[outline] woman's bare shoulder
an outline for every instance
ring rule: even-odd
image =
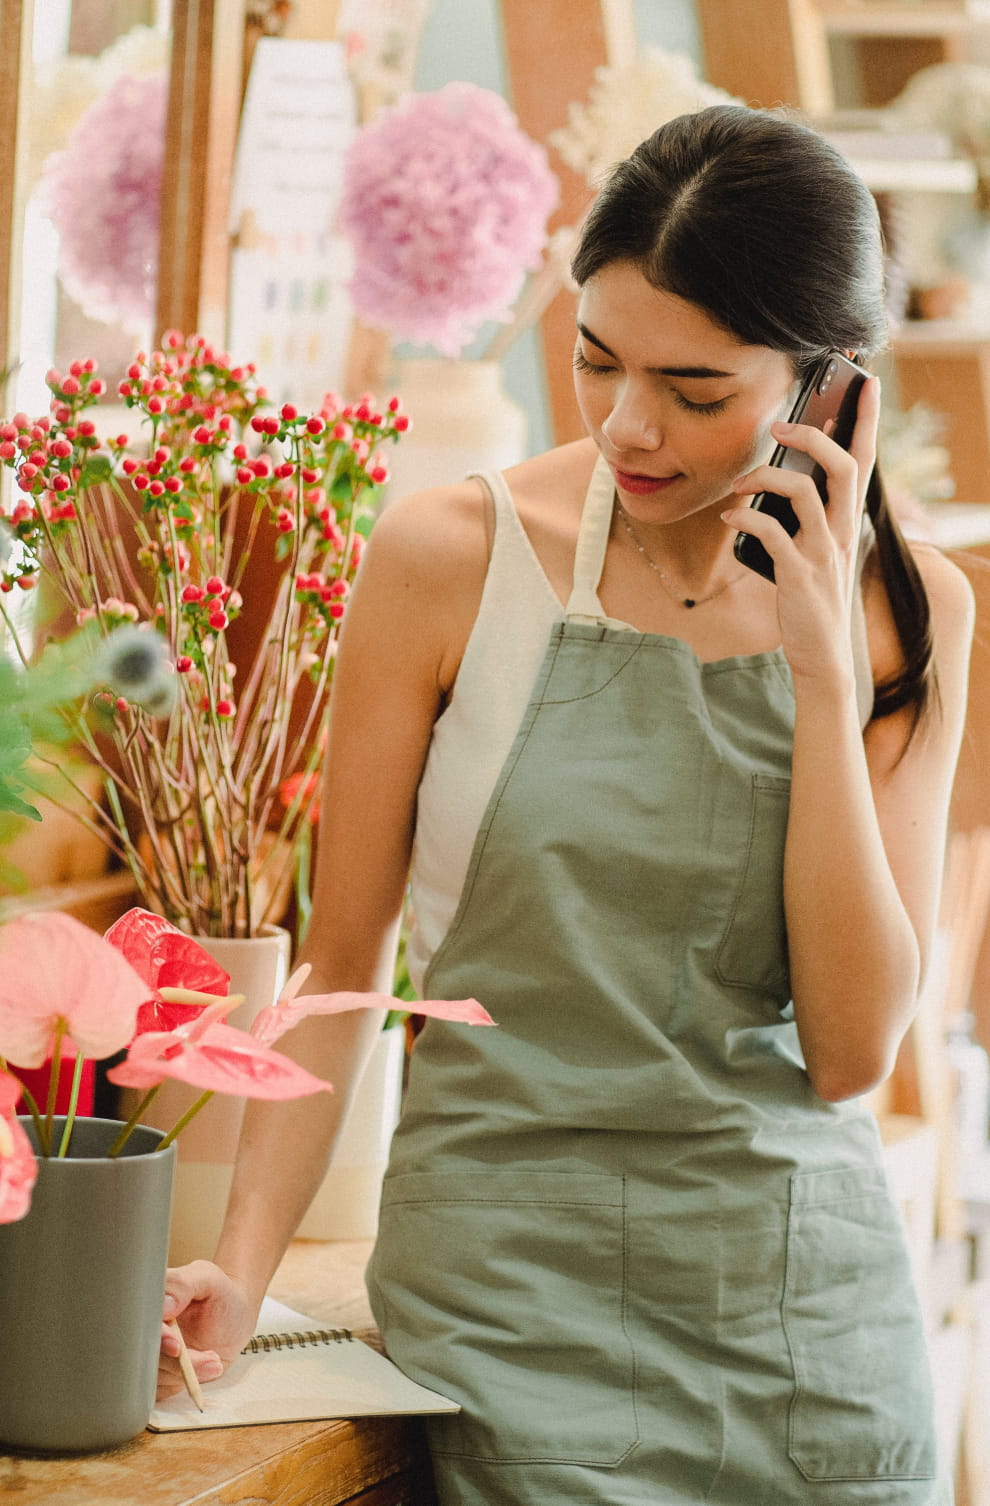
[[[975,610],[973,589],[965,572],[937,547],[921,541],[911,541],[911,554],[919,572],[929,604],[934,655],[936,663],[959,656],[967,657],[972,636]],[[878,682],[897,673],[901,659],[901,650],[890,603],[877,568],[868,571],[864,581],[864,606],[869,633],[875,678]]]
[[[370,552],[393,567],[401,566],[430,588],[441,582],[446,592],[462,581],[471,590],[485,577],[494,533],[494,504],[487,486],[475,477],[455,484],[431,488],[405,495],[386,506],[372,532]],[[573,496],[583,497],[596,451],[590,441],[577,441],[534,456],[506,470],[503,474],[516,508],[523,519],[569,504]]]

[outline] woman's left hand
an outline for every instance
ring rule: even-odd
[[[728,526],[755,536],[774,560],[781,642],[796,680],[834,674],[839,666],[851,673],[851,640],[842,627],[849,622],[866,491],[875,462],[881,386],[875,377],[869,377],[860,390],[855,429],[848,454],[824,432],[808,425],[777,423],[770,428],[775,441],[807,453],[827,474],[828,505],[824,507],[812,477],[763,464],[737,480],[733,489],[743,497],[765,491],[788,497],[801,525],[792,538],[775,517],[745,505],[721,513]]]

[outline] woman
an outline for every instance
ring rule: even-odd
[[[972,604],[964,577],[934,550],[903,546],[873,478],[878,382],[864,383],[850,454],[817,430],[782,424],[808,371],[835,348],[866,362],[885,340],[880,240],[871,196],[831,150],[804,127],[740,108],[718,107],[668,123],[619,168],[592,210],[573,267],[581,289],[574,381],[589,437],[491,477],[397,501],[375,528],[336,669],[315,917],[306,948],[315,990],[376,987],[386,966],[411,862],[414,978],[433,995],[480,998],[500,1028],[475,1032],[430,1021],[418,1042],[386,1187],[369,1289],[391,1356],[414,1376],[461,1401],[461,1414],[429,1422],[441,1502],[540,1503],[935,1506],[952,1498],[935,1464],[925,1351],[900,1228],[886,1190],[875,1122],[857,1099],[887,1075],[914,1008],[934,922],[952,776],[962,731]],[[321,1103],[251,1111],[218,1262],[173,1272],[169,1286],[204,1379],[244,1342],[265,1286],[321,1174],[333,1127]],[[368,1028],[357,1017],[301,1027],[296,1047],[311,1068],[341,1081]],[[809,478],[767,468],[775,440],[811,455],[827,472],[827,511]],[[795,538],[746,503],[764,488],[787,494],[801,522]],[[774,559],[775,586],[735,560],[737,532],[752,532]],[[165,1388],[177,1385],[169,1342]]]

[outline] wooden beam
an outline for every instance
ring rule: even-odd
[[[569,103],[585,99],[594,81],[595,69],[608,63],[607,39],[601,0],[502,0],[501,9],[511,103],[524,132],[545,145],[549,134],[567,123]],[[571,375],[571,356],[574,340],[575,302],[572,295],[564,291],[555,298],[541,320],[541,335],[551,420],[555,439],[560,444],[579,437],[585,433],[574,396]],[[569,169],[552,150],[550,156],[561,183],[561,205],[550,221],[550,230],[579,222],[593,196],[581,175]]]
[[[221,345],[225,342],[230,240],[228,221],[230,182],[240,108],[245,24],[245,0],[175,0],[172,26],[173,38],[162,193],[162,213],[156,327],[156,336],[168,328],[201,332]]]

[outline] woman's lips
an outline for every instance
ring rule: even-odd
[[[612,465],[613,474],[617,485],[624,491],[633,495],[647,495],[667,488],[676,480],[677,476],[669,476],[659,477],[633,473],[628,473]]]

